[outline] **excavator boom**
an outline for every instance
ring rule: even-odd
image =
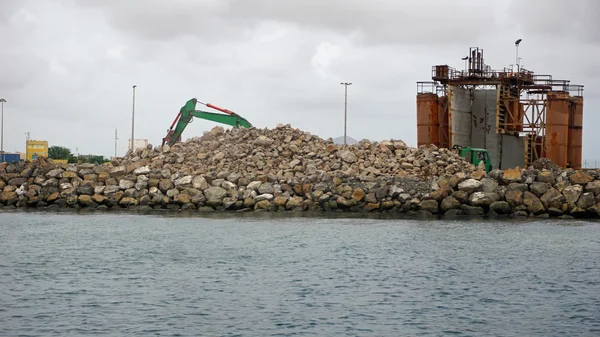
[[[163,145],[167,144],[172,147],[177,142],[181,140],[181,136],[187,125],[191,122],[193,117],[204,119],[219,123],[233,126],[237,128],[242,127],[247,128],[251,128],[252,124],[242,117],[232,111],[209,104],[199,102],[194,98],[187,101],[185,105],[180,110],[163,140]],[[196,105],[198,102],[207,106],[226,113],[226,115],[211,112],[196,110]]]

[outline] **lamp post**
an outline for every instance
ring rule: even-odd
[[[517,72],[520,72],[519,65],[519,60],[518,51],[519,45],[522,40],[523,39],[519,39],[515,41],[516,51],[516,58]]]
[[[135,90],[137,86],[135,85],[133,85],[133,96],[132,115],[132,121],[131,140],[131,146],[130,148],[133,153],[134,147],[134,126],[135,102]]]
[[[3,107],[5,102],[7,102],[6,99],[2,98],[0,98],[1,108],[1,122],[0,141],[0,153],[4,153],[3,146],[3,129],[4,125],[3,120]]]
[[[345,100],[344,119],[344,146],[348,145],[347,144],[347,100],[347,88],[350,84],[351,85],[353,84],[349,82],[341,82],[340,84],[345,86]]]
[[[469,57],[470,56],[465,56],[467,57],[460,58],[465,61],[465,72],[469,73],[468,72],[468,66],[467,61]]]
[[[115,141],[114,148],[115,146],[114,151],[114,157],[116,160],[117,154],[117,139],[118,141],[117,129],[115,129]]]

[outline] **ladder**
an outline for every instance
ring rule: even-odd
[[[532,164],[535,160],[539,159],[540,154],[536,152],[539,144],[538,145],[537,135],[534,133],[527,133],[525,136],[525,151],[524,166],[527,167]]]
[[[516,88],[512,88],[508,85],[502,84],[498,87],[497,102],[496,127],[496,133],[503,134],[515,131],[515,127],[514,123],[518,121],[514,120],[519,112],[515,110],[514,103],[518,101],[518,93]],[[518,104],[516,108],[518,111]],[[512,114],[512,118],[510,118]]]

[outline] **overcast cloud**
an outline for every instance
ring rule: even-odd
[[[430,80],[431,65],[446,64],[461,68],[461,59],[472,45],[484,48],[486,63],[498,70],[515,62],[514,40],[523,38],[519,53],[524,68],[585,85],[584,134],[584,160],[600,159],[592,144],[600,140],[592,130],[600,120],[595,112],[600,105],[598,56],[600,52],[599,0],[462,1],[328,0],[281,1],[273,0],[91,0],[87,1],[63,0],[3,0],[0,18],[0,97],[5,97],[4,151],[24,151],[25,133],[30,132],[32,139],[48,140],[50,145],[62,145],[85,154],[114,155],[114,131],[119,129],[118,155],[124,154],[131,131],[132,85],[136,84],[136,138],[147,138],[151,144],[159,144],[180,107],[192,96],[235,111],[260,128],[287,123],[325,138],[343,135],[344,93],[340,81],[351,81],[348,97],[348,135],[358,139],[402,139],[411,145],[416,145],[416,82]],[[200,135],[217,124],[195,119],[184,133],[184,138]]]

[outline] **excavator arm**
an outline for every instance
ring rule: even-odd
[[[180,110],[163,140],[162,145],[168,144],[169,146],[173,146],[176,142],[181,141],[181,136],[188,124],[192,121],[193,117],[199,118],[233,126],[237,128],[242,127],[251,128],[252,124],[242,117],[232,111],[218,107],[209,103],[203,103],[194,98],[187,101],[185,105]],[[225,115],[206,111],[196,110],[196,106],[197,102],[220,111],[226,113]]]

